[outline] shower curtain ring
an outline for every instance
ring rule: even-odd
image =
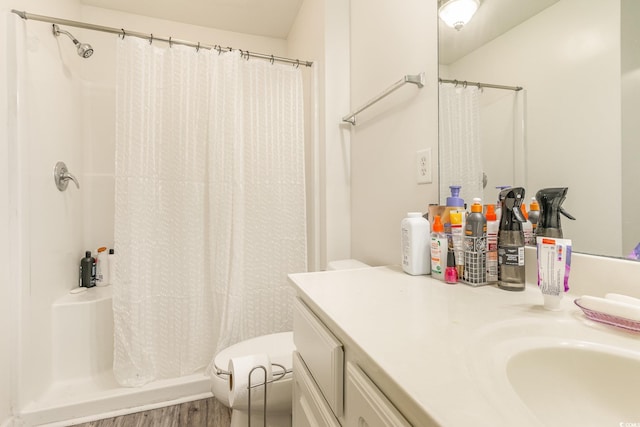
[[[152,44],[153,40],[153,33],[151,33],[150,36],[149,41],[150,45]]]
[[[274,55],[271,55],[270,63],[273,65],[274,63]]]
[[[299,67],[300,63],[299,59],[296,59],[296,69],[300,68]]]
[[[169,46],[171,49],[172,45],[172,38],[170,35],[169,40]]]
[[[200,47],[200,42],[198,42],[196,47],[196,51],[198,54]]]
[[[121,36],[123,41],[124,40],[126,35],[125,31],[122,27],[121,29],[122,33]]]
[[[464,81],[463,84],[463,88],[466,89],[467,87],[467,81]]]
[[[246,53],[246,60],[249,61],[250,57],[250,51],[247,50]]]

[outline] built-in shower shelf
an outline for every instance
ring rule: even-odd
[[[98,286],[90,288],[83,292],[77,293],[70,293],[55,300],[53,304],[54,307],[58,306],[79,304],[98,303],[98,302],[112,299],[112,285],[107,286]]]

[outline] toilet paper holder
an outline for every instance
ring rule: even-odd
[[[247,426],[251,427],[251,418],[252,412],[251,408],[252,404],[251,399],[251,390],[258,387],[264,387],[263,408],[263,425],[266,426],[267,415],[267,385],[280,380],[287,374],[292,372],[292,369],[286,369],[283,365],[276,363],[271,363],[271,366],[280,368],[280,371],[276,372],[272,371],[272,380],[267,380],[267,370],[265,366],[259,365],[253,367],[248,374],[248,383],[247,388],[249,391],[247,398],[248,411]],[[253,372],[258,369],[263,370],[265,380],[256,384],[252,384],[251,377]],[[231,372],[219,369],[217,369],[217,374],[231,376]]]
[[[251,427],[251,416],[252,412],[251,407],[251,389],[259,387],[264,387],[263,408],[263,425],[267,427],[267,386],[268,384],[282,379],[288,372],[292,372],[292,370],[288,370],[282,365],[275,363],[271,363],[272,367],[274,366],[278,367],[282,370],[276,374],[272,374],[273,376],[272,380],[267,380],[267,370],[265,366],[259,365],[252,368],[248,375],[248,383],[247,387],[249,391],[248,396],[248,418],[247,426]],[[254,385],[251,382],[251,374],[258,369],[263,369],[265,381]]]

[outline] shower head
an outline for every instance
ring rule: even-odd
[[[94,52],[93,48],[89,44],[85,43],[80,43],[75,37],[65,30],[61,30],[57,24],[53,24],[53,34],[58,37],[61,33],[67,35],[72,41],[76,46],[78,55],[84,58],[89,58]]]

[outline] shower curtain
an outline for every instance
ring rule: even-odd
[[[463,87],[443,82],[440,86],[439,113],[439,156],[440,178],[440,203],[445,206],[447,198],[450,194],[449,185],[462,185],[461,196],[469,204],[474,197],[483,197],[483,172],[479,122],[479,89],[474,86]]]
[[[244,61],[238,52],[219,53],[179,46],[160,47],[130,36],[118,42],[116,97],[117,106],[115,247],[117,260],[113,294],[114,326],[114,375],[123,386],[138,386],[150,381],[189,374],[208,365],[217,350],[235,342],[262,334],[290,330],[292,290],[287,284],[286,273],[306,271],[306,249],[302,86],[300,69],[258,60]]]

